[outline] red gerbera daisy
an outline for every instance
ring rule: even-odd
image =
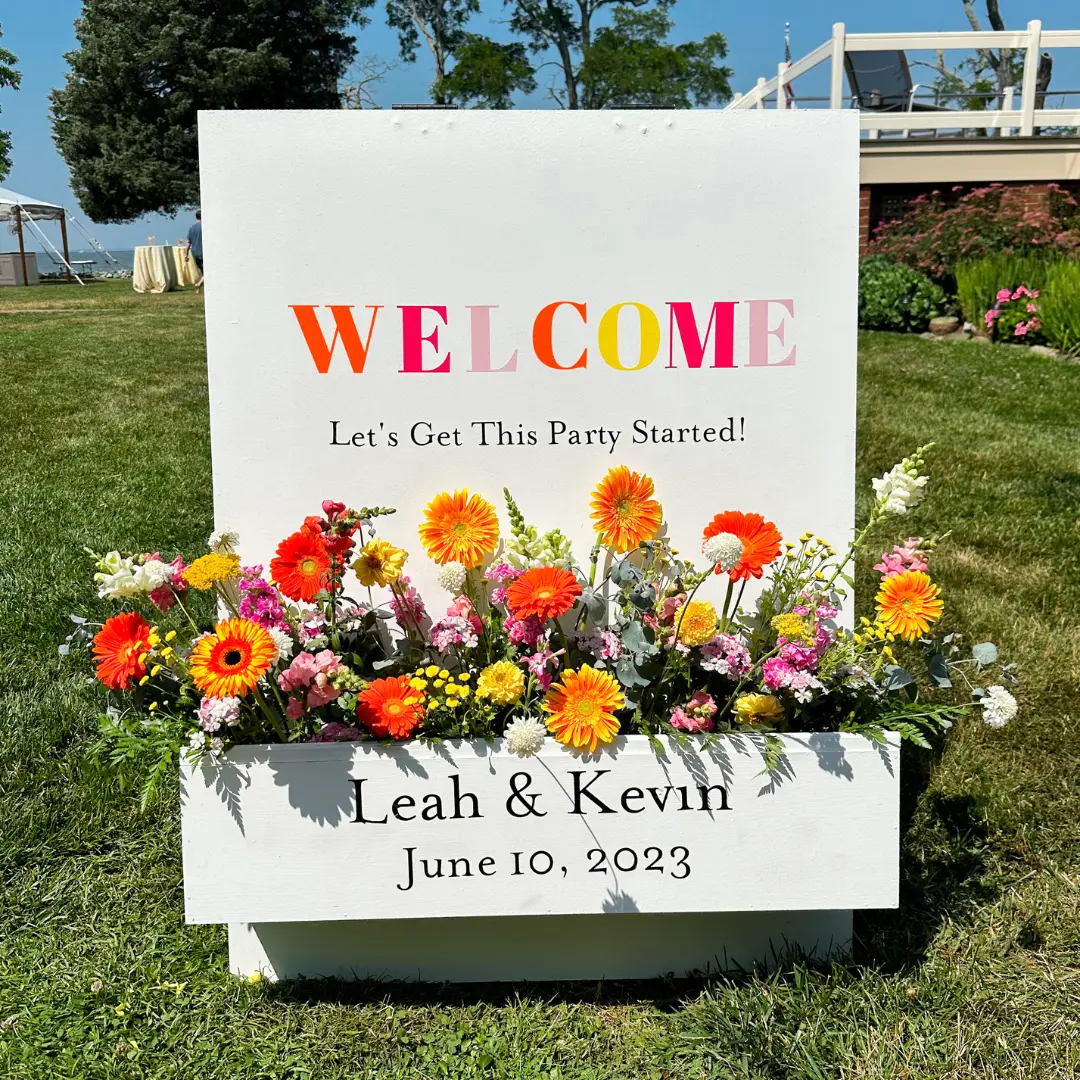
[[[109,618],[94,638],[93,652],[97,662],[97,678],[111,690],[126,690],[147,672],[146,665],[140,657],[150,650],[150,626],[138,613],[126,612]]]
[[[774,523],[766,521],[760,514],[737,511],[726,511],[715,516],[704,531],[704,541],[721,533],[729,533],[738,538],[744,546],[738,563],[728,573],[732,581],[747,580],[752,576],[756,578],[762,578],[762,568],[776,559],[780,552],[781,536]],[[721,566],[717,565],[715,573],[723,573]]]
[[[324,540],[320,532],[306,526],[279,543],[276,553],[270,564],[271,576],[283,594],[294,601],[311,601],[318,593],[326,588],[330,561]]]
[[[424,715],[424,695],[412,687],[408,676],[394,676],[375,680],[358,695],[356,710],[358,719],[376,736],[382,738],[389,736],[396,739],[406,739],[419,727]]]
[[[510,585],[507,594],[507,605],[512,615],[520,620],[534,614],[542,622],[550,618],[558,618],[572,609],[582,590],[574,575],[567,570],[551,567],[539,567],[527,571]]]

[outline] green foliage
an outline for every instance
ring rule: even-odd
[[[17,61],[17,57],[5,49],[0,48],[0,89],[9,88],[17,90],[21,80],[21,75],[13,66]],[[11,167],[11,141],[9,132],[0,131],[0,180],[6,179]]]
[[[899,264],[884,256],[868,256],[859,261],[859,279],[858,322],[861,329],[905,331],[922,331],[926,329],[930,319],[946,313],[947,299],[944,290],[923,273]]]
[[[697,42],[672,45],[666,40],[674,24],[667,13],[676,0],[548,0],[505,0],[511,11],[510,30],[524,39],[533,55],[544,56],[558,72],[548,94],[563,107],[591,109],[639,104],[675,107],[726,101],[730,96],[730,69],[715,66],[714,61],[727,55],[725,36],[716,32]],[[611,8],[612,25],[598,28],[593,23],[604,8]]]
[[[85,214],[100,222],[128,222],[147,212],[175,213],[179,208],[196,204],[199,198],[196,116],[199,109],[319,109],[340,107],[338,83],[356,52],[348,27],[375,0],[236,0],[230,3],[192,3],[187,0],[86,0],[75,28],[80,47],[65,55],[70,67],[65,86],[52,93],[52,121],[55,143],[71,170],[72,187]]]
[[[441,81],[441,96],[447,103],[463,106],[492,109],[510,109],[513,105],[513,93],[530,93],[536,89],[535,73],[523,43],[503,44],[481,35],[465,34],[454,50],[454,67]]]
[[[1043,334],[1048,342],[1058,349],[1074,355],[1080,353],[1080,262],[1070,260],[1056,263],[1048,268],[1039,303]]]
[[[647,10],[621,5],[612,9],[613,24],[598,31],[581,64],[579,75],[586,107],[597,109],[642,104],[658,108],[690,108],[728,100],[731,95],[729,81],[732,69],[716,65],[728,54],[724,34],[714,33],[697,42],[673,45],[666,41],[675,24],[664,7]]]
[[[1007,287],[1011,289],[1022,283],[1034,290],[1044,291],[1054,261],[1042,255],[1000,253],[982,258],[959,263],[955,269],[957,299],[964,319],[980,330],[985,329],[985,318],[987,311],[993,308],[998,290]]]

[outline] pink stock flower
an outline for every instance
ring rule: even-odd
[[[1034,313],[1038,311],[1037,305],[1029,302],[1026,306],[1027,313]]]
[[[485,580],[500,584],[504,584],[515,579],[524,572],[516,569],[508,563],[504,561],[488,567],[484,574]]]
[[[1003,302],[1012,299],[1013,297],[1009,289],[1005,288],[999,290],[996,296],[996,301]]]
[[[797,670],[806,671],[811,671],[815,670],[819,659],[816,647],[793,641],[781,639],[779,657]]]
[[[400,591],[404,593],[404,604],[399,598],[398,589],[392,593],[389,602],[392,611],[399,625],[419,626],[427,617],[426,609],[423,601],[416,589],[412,586],[409,576],[402,575],[399,582]]]
[[[560,662],[559,657],[564,654],[562,649],[557,654],[545,646],[526,659],[526,664],[531,674],[537,679],[537,683],[540,689],[545,692],[549,688],[553,678],[553,672],[558,669]],[[547,671],[549,665],[553,668],[551,672]]]
[[[666,598],[663,602],[659,616],[659,622],[669,624],[673,623],[678,612],[686,601],[686,593],[680,593],[675,596]]]
[[[448,607],[446,613],[448,617],[466,619],[477,636],[483,633],[483,622],[475,612],[472,602],[466,596],[460,596]]]
[[[892,553],[886,553],[881,556],[882,561],[873,567],[886,578],[902,573],[907,570],[920,571],[926,571],[928,567],[925,554],[917,548],[923,542],[921,537],[912,537],[905,541],[904,546],[895,546]]]
[[[185,593],[187,586],[183,573],[185,568],[181,556],[177,555],[168,565],[174,570],[170,582],[150,591],[148,595],[151,602],[163,612],[167,612],[175,604],[178,594]],[[147,560],[161,558],[157,552],[147,556]]]
[[[543,623],[534,615],[529,615],[522,621],[509,614],[504,622],[504,628],[513,644],[530,648],[535,648],[543,634]]]
[[[702,645],[700,664],[704,670],[711,671],[730,678],[738,677],[747,673],[752,666],[749,650],[739,639],[730,634],[722,633],[715,636],[712,641]]]

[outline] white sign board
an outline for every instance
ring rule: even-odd
[[[848,909],[897,905],[899,739],[880,744],[853,734],[786,735],[786,763],[774,782],[762,777],[762,757],[747,738],[721,736],[707,754],[667,739],[659,756],[644,736],[622,736],[610,751],[581,759],[549,740],[537,757],[521,760],[507,752],[500,741],[385,746],[369,743],[234,748],[223,765],[183,766],[183,833],[185,908],[188,922],[272,922],[464,916]]]
[[[208,288],[206,298],[216,522],[240,531],[245,561],[268,561],[278,543],[326,498],[399,508],[382,531],[412,552],[408,571],[423,590],[433,588],[434,569],[421,552],[416,531],[426,502],[438,492],[468,487],[502,508],[501,489],[509,486],[530,523],[570,534],[581,562],[592,541],[588,494],[609,468],[621,464],[653,476],[672,538],[687,553],[699,551],[703,526],[729,508],[762,513],[790,537],[811,529],[840,546],[851,535],[854,513],[858,116],[842,112],[221,112],[200,113],[200,161]]]

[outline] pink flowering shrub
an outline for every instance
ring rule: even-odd
[[[940,280],[952,278],[959,263],[992,254],[1043,251],[1055,254],[1066,254],[1080,249],[1080,217],[1077,200],[1054,183],[1045,191],[1031,187],[1010,188],[997,183],[976,188],[962,195],[962,184],[952,188],[953,201],[945,198],[940,191],[916,197],[902,218],[877,225],[869,246],[869,254],[882,254]]]
[[[1042,327],[1037,300],[1040,294],[1038,290],[1031,290],[1025,285],[1019,285],[1016,289],[1002,288],[997,293],[994,306],[985,312],[984,321],[988,334],[1000,341],[1022,341],[1028,344],[1040,343],[1045,340],[1040,332]]]

